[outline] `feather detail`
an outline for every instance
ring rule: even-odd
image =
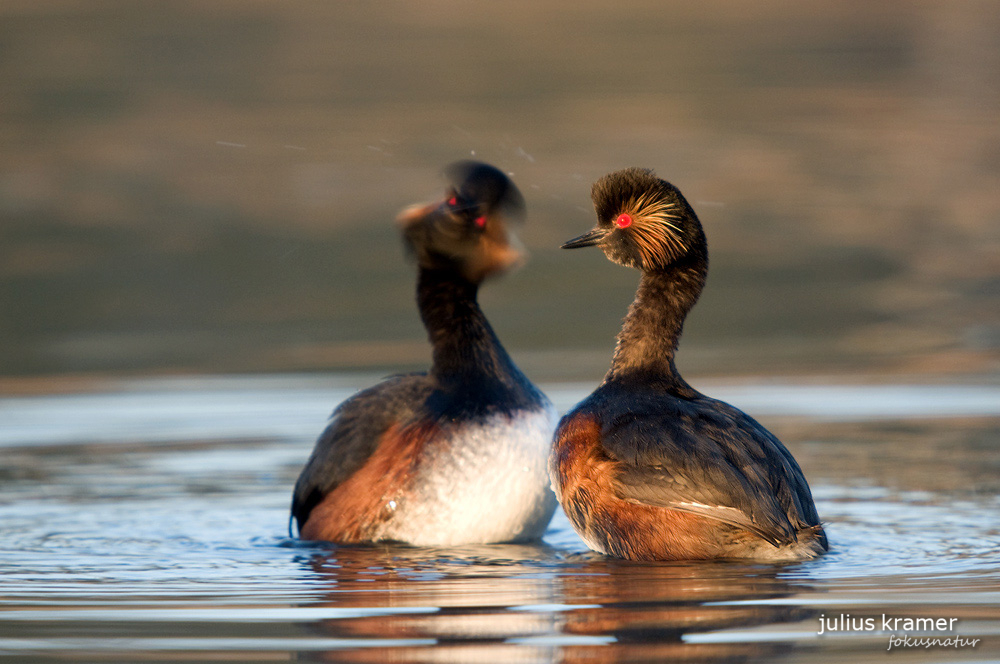
[[[627,230],[640,254],[645,265],[666,265],[688,251],[680,236],[681,228],[671,220],[680,220],[679,215],[671,213],[678,205],[666,201],[651,192],[647,192],[634,199],[629,200],[623,207],[622,212],[631,216],[633,221]]]

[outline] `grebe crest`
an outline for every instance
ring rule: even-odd
[[[677,188],[656,176],[651,169],[627,168],[604,176],[594,183],[591,193],[599,223],[593,230],[564,244],[564,249],[598,245],[612,261],[625,266],[647,271],[662,269],[693,253],[704,254],[704,234],[696,215]]]

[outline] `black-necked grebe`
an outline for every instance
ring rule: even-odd
[[[506,175],[492,166],[476,162],[458,162],[445,171],[452,184],[442,202],[410,208],[400,215],[403,237],[418,262],[417,303],[433,348],[433,365],[428,373],[396,376],[363,391],[339,405],[296,483],[291,511],[303,539],[339,542],[400,541],[420,545],[448,545],[532,540],[541,537],[556,507],[545,466],[557,414],[548,399],[523,375],[505,351],[476,302],[481,281],[505,271],[520,259],[521,253],[513,244],[505,220],[523,215],[523,197]]]
[[[679,190],[647,169],[630,168],[604,176],[593,185],[592,195],[599,223],[593,230],[564,244],[564,248],[599,246],[611,261],[642,271],[639,287],[620,332],[611,367],[598,389],[562,418],[557,428],[549,468],[556,494],[574,527],[590,548],[617,557],[648,560],[731,558],[794,560],[815,557],[829,548],[807,482],[793,457],[777,438],[749,416],[729,404],[706,397],[690,387],[679,374],[673,361],[684,321],[702,291],[708,268],[707,242],[699,220]]]

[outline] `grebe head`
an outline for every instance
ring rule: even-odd
[[[604,175],[592,186],[592,196],[598,221],[597,226],[587,233],[564,243],[561,248],[599,246],[611,261],[645,271],[661,270],[689,258],[700,264],[707,264],[707,247],[703,230],[695,213],[677,188],[656,176],[652,170],[639,168],[629,168]]]
[[[488,277],[504,272],[521,261],[523,253],[516,239],[507,227],[506,221],[522,219],[524,214],[524,199],[515,185],[503,172],[488,164],[472,161],[461,161],[446,167],[445,174],[450,183],[443,200],[437,203],[414,206],[403,211],[399,217],[405,241],[421,267],[432,269],[455,269],[468,281],[478,283]]]

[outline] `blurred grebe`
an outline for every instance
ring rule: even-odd
[[[399,216],[403,235],[418,264],[417,304],[433,348],[433,365],[428,373],[396,376],[361,392],[339,405],[294,488],[292,511],[301,538],[345,543],[390,540],[420,545],[444,545],[519,541],[540,538],[557,506],[546,471],[546,460],[557,416],[550,402],[520,371],[503,348],[477,303],[477,292],[484,279],[504,272],[521,259],[505,220],[523,216],[523,197],[506,175],[488,164],[462,161],[446,169],[451,185],[441,202],[410,208]]]

